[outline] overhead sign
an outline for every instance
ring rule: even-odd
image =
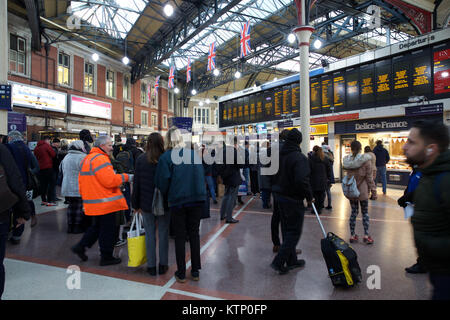
[[[177,128],[181,130],[185,130],[188,132],[192,132],[192,127],[193,119],[189,117],[173,117],[169,119],[169,125],[172,126],[176,126]]]
[[[108,119],[111,119],[111,104],[103,102],[96,100],[86,98],[72,95],[71,98],[71,104],[70,113],[74,114],[93,117]]]
[[[12,83],[12,102],[14,106],[19,106],[36,109],[52,111],[57,112],[67,113],[67,94],[42,88],[18,83]]]
[[[13,131],[26,132],[27,128],[27,126],[26,115],[21,113],[12,112],[8,112],[8,132]]]
[[[420,116],[424,115],[441,114],[443,113],[443,103],[439,103],[437,104],[433,104],[416,106],[408,107],[405,108],[405,115],[408,116]]]
[[[0,85],[0,109],[11,111],[12,110],[12,106],[11,101],[12,101],[11,94],[11,85]]]

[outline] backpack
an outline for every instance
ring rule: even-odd
[[[115,159],[117,161],[121,163],[123,167],[124,173],[133,173],[134,171],[133,155],[132,154],[130,151],[122,151],[118,153]]]
[[[349,199],[354,199],[359,198],[360,194],[359,189],[358,191],[356,180],[354,176],[351,176],[347,175],[343,178],[342,182],[342,186],[343,192],[345,197]]]

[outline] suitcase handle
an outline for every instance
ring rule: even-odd
[[[315,206],[314,203],[311,203],[313,209],[319,224],[322,230],[324,237],[325,238],[327,238],[327,234],[324,228],[320,218],[318,214]]]

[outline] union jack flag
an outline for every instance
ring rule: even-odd
[[[158,91],[159,83],[160,76],[157,76],[155,82],[154,89],[155,87],[155,93],[156,97],[158,95]]]
[[[171,68],[170,66],[170,71],[168,81],[168,88],[170,89],[174,88],[174,74],[175,68],[173,65]]]
[[[250,22],[246,22],[242,27],[241,32],[240,46],[241,50],[240,56],[241,58],[246,56],[251,53],[250,40]]]
[[[208,57],[208,60],[207,71],[211,71],[216,68],[215,63],[215,59],[216,55],[215,50],[215,42],[213,42],[210,46]]]
[[[149,84],[147,89],[148,101],[149,103],[151,100],[151,85]]]
[[[187,78],[186,82],[189,83],[191,80],[191,61],[189,57],[188,60],[188,61],[186,74]]]

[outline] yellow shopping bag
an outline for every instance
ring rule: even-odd
[[[128,244],[128,267],[137,267],[147,262],[146,251],[145,235],[144,234],[145,232],[142,226],[142,218],[141,214],[136,213],[133,217],[132,223],[128,235],[127,246]]]

